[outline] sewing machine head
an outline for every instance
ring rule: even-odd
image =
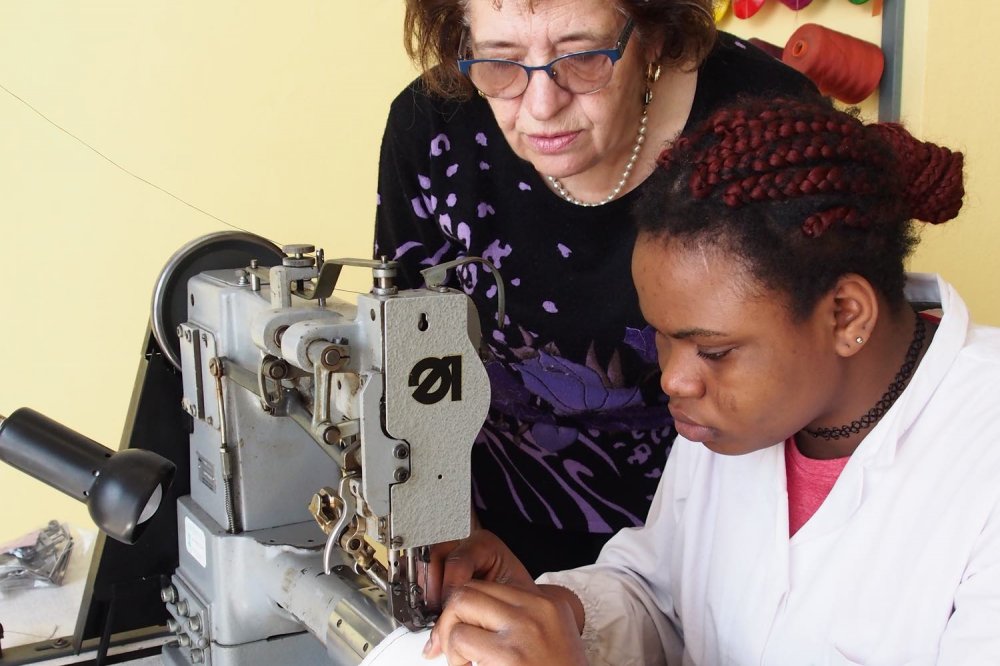
[[[151,329],[129,418],[127,447],[117,453],[28,409],[0,419],[0,459],[91,505],[97,524],[111,537],[132,544],[147,530],[143,572],[122,572],[124,586],[158,583],[170,636],[161,652],[165,664],[228,666],[256,663],[354,664],[399,624],[416,629],[430,623],[416,572],[431,545],[467,537],[471,526],[471,447],[487,414],[490,397],[488,376],[479,356],[479,319],[469,297],[441,285],[449,268],[478,258],[465,258],[424,270],[427,288],[398,291],[392,261],[331,260],[309,246],[278,247],[251,234],[226,232],[197,239],[175,253],[162,272],[154,291]],[[339,275],[345,265],[371,270],[373,288],[350,302],[332,298]],[[102,545],[86,594],[119,584],[113,562],[135,557]],[[82,612],[73,643],[78,650],[95,604]],[[174,468],[189,467],[189,485],[173,476]],[[498,278],[498,319],[503,319],[503,284]],[[161,500],[170,510],[151,517]]]
[[[176,328],[184,390],[183,406],[192,418],[191,497],[200,510],[231,534],[250,533],[298,524],[311,517],[327,537],[322,564],[327,573],[345,562],[385,592],[393,618],[412,628],[427,625],[421,590],[416,578],[417,564],[431,545],[468,536],[471,522],[471,449],[489,405],[489,381],[478,355],[479,322],[472,303],[463,293],[441,287],[400,291],[394,286],[395,266],[392,261],[328,260],[310,246],[286,246],[281,264],[268,267],[252,262],[244,268],[201,272],[187,282],[187,319]],[[373,275],[373,288],[352,303],[331,298],[343,266],[366,267]]]

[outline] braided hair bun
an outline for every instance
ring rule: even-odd
[[[658,167],[646,182],[635,212],[641,234],[703,246],[708,243],[739,257],[763,286],[786,293],[794,313],[805,317],[820,297],[846,273],[861,274],[893,304],[904,304],[905,260],[918,242],[912,219],[938,224],[955,217],[963,205],[963,154],[918,140],[899,124],[865,124],[853,115],[835,109],[829,99],[818,97],[792,99],[744,98],[716,111],[704,122],[684,132],[660,158]]]
[[[945,222],[956,217],[961,207],[964,194],[963,177],[964,155],[933,143],[918,141],[903,126],[893,123],[870,125],[871,130],[878,133],[890,146],[896,157],[904,185],[902,197],[910,205],[908,217],[934,224]]]
[[[668,169],[682,162],[690,166],[690,194],[701,200],[716,197],[732,209],[756,203],[812,198],[816,209],[800,223],[806,236],[817,237],[837,222],[862,229],[886,217],[916,219],[936,224],[955,218],[961,206],[964,193],[962,177],[963,154],[915,138],[901,125],[889,123],[868,125],[826,103],[781,98],[751,101],[719,111],[660,157],[660,165]]]

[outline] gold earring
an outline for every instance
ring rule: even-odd
[[[651,86],[653,84],[659,79],[661,72],[661,65],[657,62],[651,62],[647,64],[646,75],[647,84],[645,90],[643,100],[644,105],[648,105],[653,100],[653,92]]]
[[[647,64],[647,70],[646,74],[647,82],[654,83],[660,78],[662,68],[659,62],[651,62]]]
[[[477,93],[480,97],[485,99],[486,97],[486,96],[481,90],[477,89],[476,91]]]

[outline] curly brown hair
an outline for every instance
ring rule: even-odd
[[[705,240],[738,256],[762,285],[788,295],[790,308],[797,318],[806,318],[839,277],[850,272],[862,275],[895,307],[903,304],[904,260],[918,242],[910,220],[939,224],[956,217],[964,197],[962,153],[917,139],[897,123],[867,123],[834,108],[827,99],[748,99],[718,110],[702,124],[684,133],[662,157],[636,210],[640,233],[694,244]]]
[[[431,92],[451,99],[467,99],[474,91],[472,84],[459,71],[456,63],[462,41],[467,29],[465,10],[468,0],[406,0],[404,24],[404,45],[409,56],[421,70],[424,83]],[[715,44],[716,32],[711,0],[609,0],[635,22],[636,34],[644,44],[662,44],[660,63],[666,67],[701,63]],[[543,0],[507,0],[522,2],[531,10]],[[500,6],[503,0],[492,0],[495,6]]]

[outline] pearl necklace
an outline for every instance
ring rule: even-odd
[[[548,181],[556,192],[565,200],[576,205],[584,207],[594,207],[604,205],[615,199],[620,193],[627,181],[636,162],[644,142],[647,129],[648,103],[643,105],[643,110],[637,137],[630,156],[620,180],[608,196],[598,202],[585,202],[576,198],[565,188],[559,180],[552,176],[547,176]]]

